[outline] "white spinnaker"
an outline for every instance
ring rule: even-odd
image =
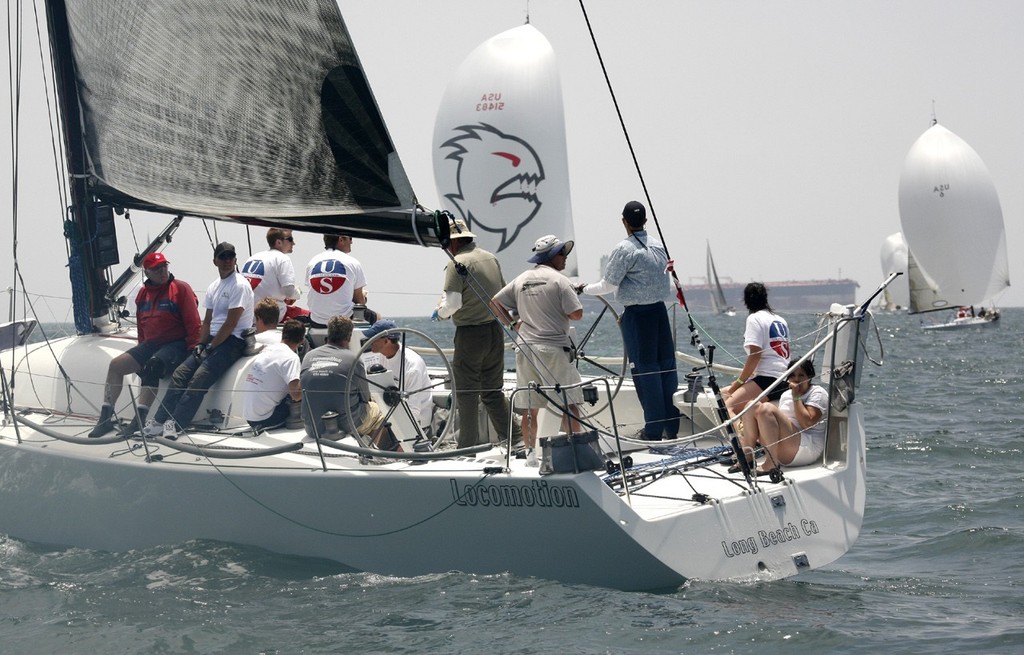
[[[906,276],[908,271],[908,248],[901,231],[887,237],[883,242],[880,254],[881,270],[884,277],[898,272]],[[886,297],[894,305],[905,308],[909,307],[909,285],[906,277],[895,281],[886,288]]]
[[[943,126],[934,124],[913,144],[906,158],[899,185],[899,208],[904,237],[917,262],[928,274],[935,287],[927,300],[920,299],[913,311],[926,311],[961,305],[979,305],[991,299],[1009,285],[1005,232],[1000,204],[990,173],[977,153],[965,142]]]
[[[433,143],[434,174],[441,206],[466,221],[480,246],[498,255],[506,280],[533,265],[528,263],[535,240],[550,233],[564,240],[574,239],[570,197],[562,91],[554,53],[547,39],[532,25],[523,25],[494,36],[473,50],[460,66],[446,90],[437,115]],[[576,275],[576,257],[572,254],[564,272]]]

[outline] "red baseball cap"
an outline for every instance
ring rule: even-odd
[[[159,252],[153,252],[146,255],[143,260],[143,266],[148,269],[157,267],[162,265],[169,264],[169,262],[163,254]]]

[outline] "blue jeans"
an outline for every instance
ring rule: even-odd
[[[180,430],[186,428],[193,419],[210,387],[241,357],[245,348],[245,340],[231,335],[220,345],[214,349],[208,350],[201,360],[193,352],[175,370],[171,377],[171,382],[154,420],[159,423],[163,423],[169,418],[173,418]]]
[[[248,421],[248,424],[257,432],[277,428],[285,425],[290,413],[290,404],[291,400],[290,395],[286,394],[284,398],[275,408],[269,417],[260,421]]]
[[[672,336],[665,303],[659,303],[626,306],[621,318],[621,327],[632,376],[638,399],[643,410],[645,423],[644,434],[647,439],[660,439],[663,434],[668,438],[676,438],[680,427],[680,415],[672,400],[678,386],[678,377]]]

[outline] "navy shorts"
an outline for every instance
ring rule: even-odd
[[[150,341],[139,343],[126,352],[139,364],[140,370],[139,376],[144,386],[157,386],[161,378],[168,377],[185,358],[188,354],[184,339],[171,342],[162,342]]]

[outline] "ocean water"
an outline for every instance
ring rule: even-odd
[[[1007,309],[998,327],[946,333],[923,332],[917,316],[878,315],[878,337],[870,336],[869,351],[883,366],[867,365],[858,397],[867,406],[868,500],[862,535],[848,554],[826,568],[772,583],[729,584],[692,581],[670,593],[630,593],[507,575],[481,576],[452,573],[402,579],[352,571],[332,562],[289,557],[222,543],[190,542],[122,554],[60,548],[0,536],[0,652],[5,653],[685,653],[1024,653],[1024,427],[1024,309]],[[716,361],[728,362],[739,349],[744,319],[696,315],[705,344],[718,343]],[[815,316],[787,315],[798,345],[813,328]],[[448,329],[417,319],[403,322],[424,330]],[[614,343],[611,332],[599,331],[608,348]],[[551,545],[552,556],[572,545]]]

